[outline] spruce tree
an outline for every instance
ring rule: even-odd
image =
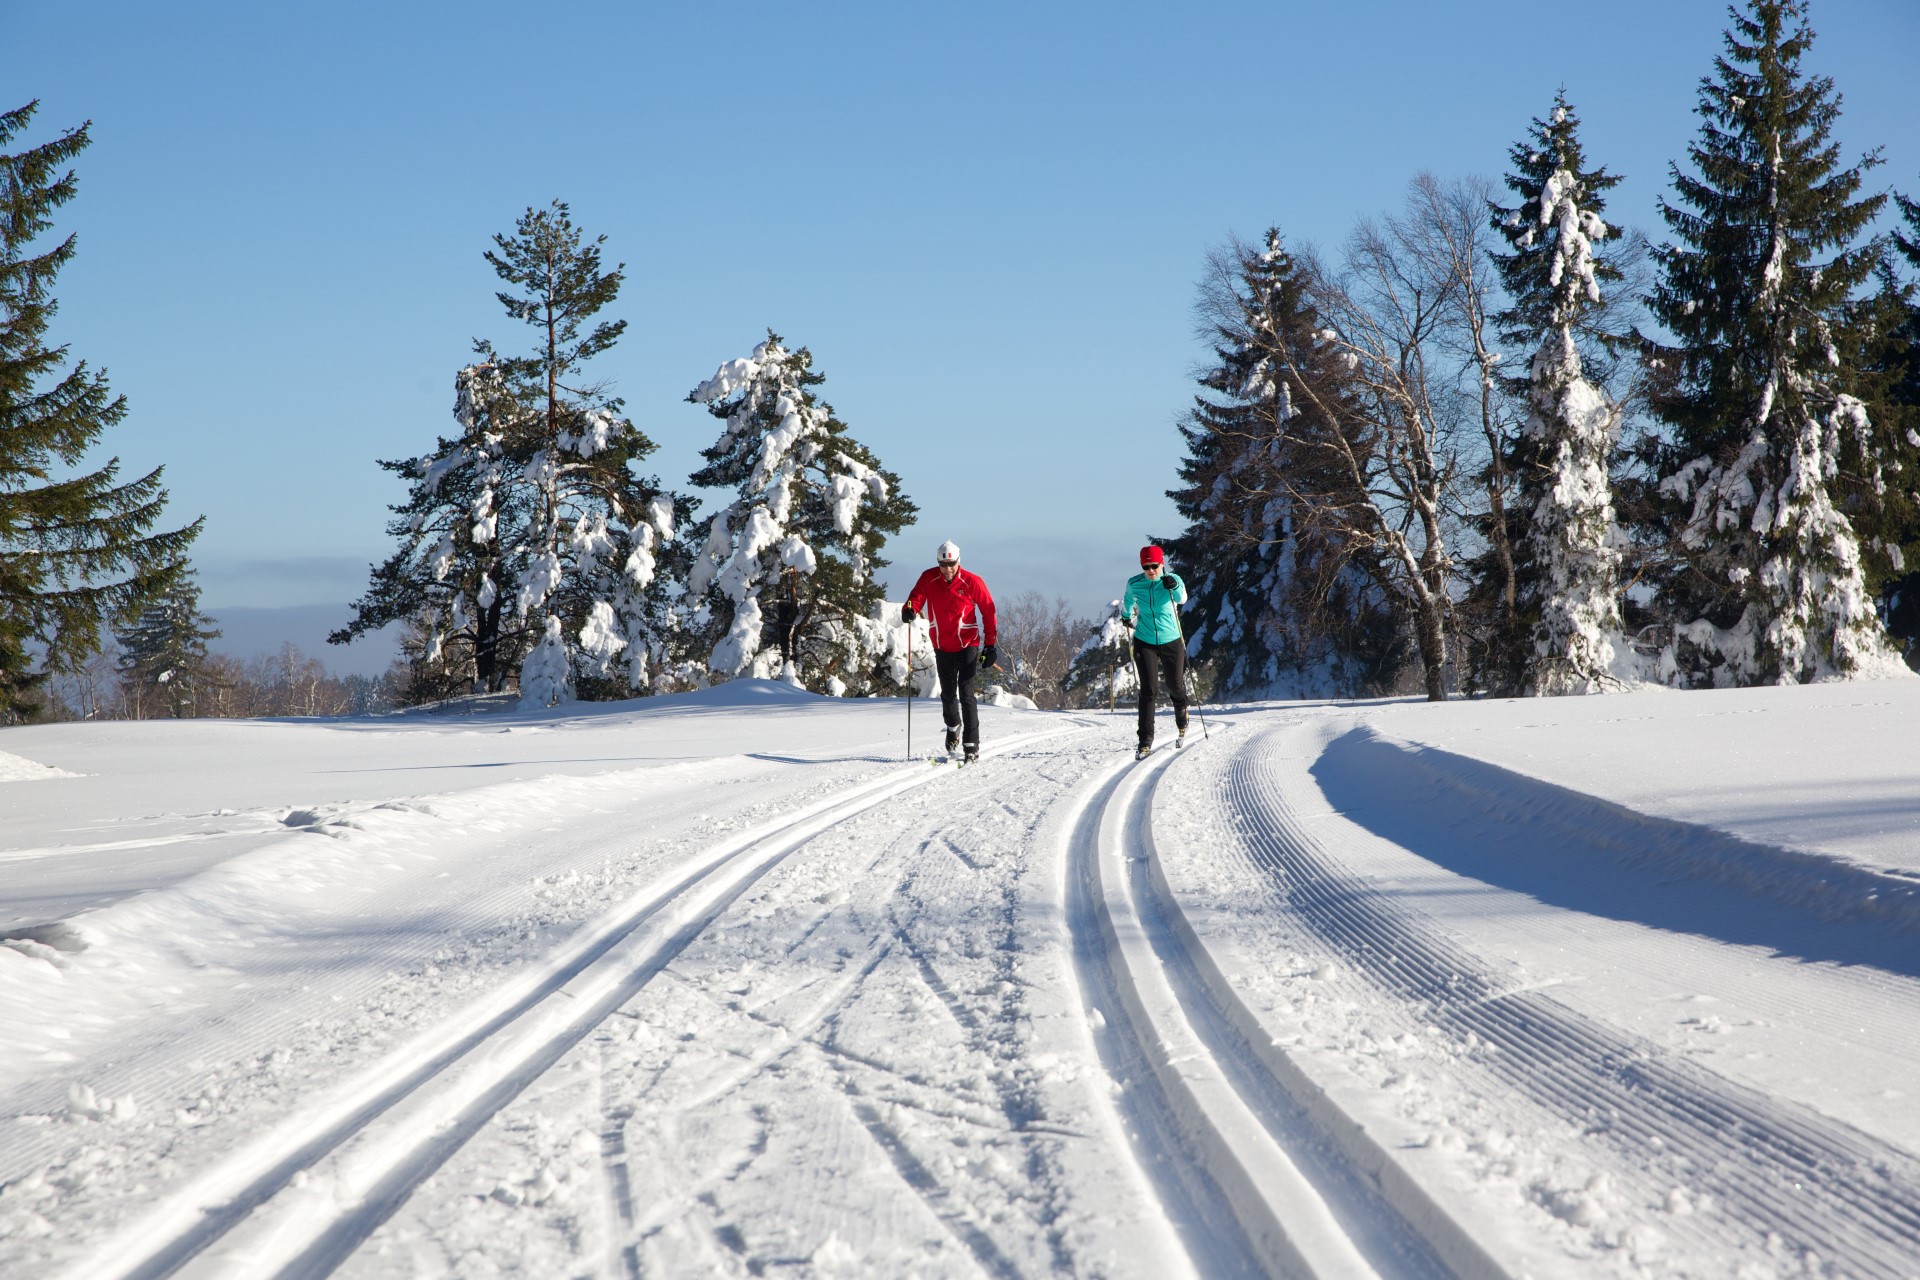
[[[1613,234],[1603,219],[1605,193],[1621,180],[1601,168],[1589,168],[1580,142],[1578,116],[1562,91],[1545,119],[1534,119],[1529,136],[1509,149],[1513,167],[1504,181],[1518,203],[1492,208],[1493,225],[1509,248],[1492,256],[1511,305],[1494,319],[1501,341],[1532,355],[1521,372],[1505,379],[1504,394],[1525,407],[1523,424],[1494,459],[1507,500],[1487,517],[1503,521],[1512,563],[1510,575],[1481,560],[1473,594],[1506,596],[1492,605],[1487,644],[1475,663],[1481,685],[1499,696],[1592,692],[1614,683],[1613,667],[1626,653],[1619,607],[1619,553],[1609,477],[1621,410],[1598,379],[1627,337],[1607,321],[1606,288],[1621,280],[1621,271],[1601,247]]]
[[[1689,149],[1694,173],[1673,169],[1678,205],[1662,201],[1662,214],[1678,242],[1664,251],[1651,307],[1677,342],[1654,355],[1663,384],[1655,404],[1672,433],[1660,486],[1680,563],[1658,586],[1678,625],[1662,669],[1673,683],[1727,686],[1883,674],[1899,669],[1873,605],[1855,519],[1875,520],[1879,494],[1911,485],[1885,468],[1894,451],[1869,412],[1861,357],[1875,344],[1858,299],[1880,253],[1865,236],[1885,197],[1859,194],[1873,156],[1846,168],[1830,135],[1841,104],[1830,78],[1808,75],[1799,66],[1813,39],[1802,0],[1753,0],[1736,10],[1714,76],[1703,80],[1699,91],[1700,139]]]
[[[1213,258],[1199,309],[1211,333],[1215,362],[1198,378],[1202,388],[1180,429],[1189,449],[1180,469],[1183,487],[1168,492],[1188,526],[1168,547],[1189,582],[1189,652],[1198,661],[1212,664],[1221,690],[1240,696],[1351,696],[1383,688],[1405,650],[1391,614],[1356,563],[1363,551],[1314,519],[1315,508],[1340,487],[1330,454],[1310,447],[1319,431],[1314,398],[1300,394],[1309,382],[1337,400],[1343,373],[1277,229],[1270,229],[1259,249],[1236,243]]]
[[[180,574],[161,598],[147,606],[131,624],[115,632],[121,650],[118,666],[122,687],[136,718],[143,718],[162,708],[175,719],[202,714],[212,678],[208,668],[208,643],[222,634],[199,609],[200,589],[190,570]]]
[[[0,724],[33,718],[42,708],[36,691],[52,671],[70,669],[101,649],[106,628],[129,619],[177,579],[202,521],[168,532],[155,531],[167,499],[159,470],[122,483],[117,458],[90,472],[76,470],[100,436],[126,417],[126,399],[111,392],[106,375],[80,360],[69,365],[66,346],[47,346],[47,331],[56,311],[54,279],[77,251],[74,236],[36,252],[36,242],[54,226],[52,213],[76,195],[77,181],[69,165],[90,142],[87,123],[39,146],[13,152],[5,150],[29,125],[39,104],[0,113]]]
[[[668,651],[672,621],[667,589],[676,512],[685,502],[635,470],[657,446],[622,414],[623,403],[587,377],[586,363],[615,345],[626,322],[592,320],[619,295],[624,269],[602,270],[600,238],[588,241],[572,223],[567,204],[556,201],[547,209],[529,209],[485,257],[507,288],[496,295],[512,318],[530,325],[537,335],[531,355],[502,356],[488,340],[475,341],[479,360],[456,375],[455,418],[461,430],[423,457],[379,464],[410,479],[409,495],[388,527],[401,547],[378,567],[350,625],[329,638],[337,644],[396,620],[423,619],[431,637],[423,658],[430,668],[449,642],[471,657],[476,688],[499,690],[517,662],[539,651],[537,689],[522,681],[523,698],[544,706],[579,693],[607,697],[651,689],[673,676]]]
[[[708,520],[689,574],[688,590],[709,671],[720,678],[780,676],[833,696],[895,691],[896,682],[880,660],[887,655],[893,620],[877,616],[885,591],[875,579],[885,541],[911,520],[917,508],[901,491],[900,481],[857,441],[814,390],[824,381],[807,348],[791,349],[773,332],[749,356],[730,361],[688,395],[726,425],[717,441],[702,453],[708,464],[690,478],[696,486],[731,490],[734,498]]]

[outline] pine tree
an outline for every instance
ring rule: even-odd
[[[210,685],[207,642],[222,635],[199,609],[200,589],[190,569],[180,574],[162,597],[146,607],[130,625],[115,632],[121,651],[118,668],[126,700],[137,719],[163,707],[168,715],[180,719],[204,713],[203,701]]]
[[[1878,495],[1911,486],[1885,469],[1895,451],[1869,413],[1861,359],[1876,342],[1857,298],[1880,254],[1864,236],[1885,198],[1859,195],[1871,157],[1843,169],[1831,133],[1841,105],[1830,78],[1804,74],[1799,65],[1813,38],[1802,0],[1750,0],[1725,37],[1726,52],[1700,90],[1701,135],[1689,152],[1698,176],[1673,168],[1679,205],[1662,202],[1662,214],[1679,243],[1663,252],[1651,307],[1678,342],[1655,356],[1664,384],[1655,405],[1673,433],[1660,486],[1682,564],[1658,585],[1678,624],[1662,667],[1673,683],[1736,685],[1886,674],[1899,669],[1874,610],[1856,520],[1877,523]]]
[[[1519,203],[1492,207],[1493,224],[1510,248],[1492,256],[1511,305],[1494,319],[1502,342],[1533,353],[1524,373],[1505,379],[1504,393],[1526,407],[1524,423],[1492,461],[1507,499],[1488,515],[1504,524],[1512,574],[1483,561],[1477,567],[1476,596],[1500,588],[1488,645],[1477,661],[1480,683],[1498,695],[1594,692],[1614,683],[1613,666],[1627,656],[1618,602],[1620,561],[1609,474],[1621,415],[1619,405],[1588,372],[1590,363],[1604,371],[1627,337],[1608,325],[1603,286],[1619,282],[1622,271],[1599,246],[1612,235],[1604,220],[1605,193],[1621,180],[1600,168],[1589,169],[1580,143],[1578,116],[1561,92],[1547,118],[1533,120],[1530,136],[1509,149],[1513,167],[1505,182]]]
[[[687,581],[710,671],[720,678],[781,676],[831,695],[892,691],[897,682],[880,661],[888,654],[892,621],[877,616],[885,593],[873,574],[888,563],[880,554],[888,535],[896,533],[916,514],[896,475],[885,470],[813,391],[824,381],[806,348],[790,349],[772,332],[748,357],[730,361],[688,395],[726,425],[716,443],[702,452],[708,464],[690,478],[696,486],[733,490],[734,498],[708,520]]]
[[[531,325],[538,335],[533,355],[503,357],[485,339],[474,343],[480,359],[457,374],[454,415],[461,430],[423,458],[381,462],[383,469],[411,477],[409,495],[388,530],[402,545],[374,574],[352,624],[329,638],[339,644],[393,621],[421,618],[432,636],[423,659],[430,667],[450,642],[471,659],[477,689],[500,690],[515,664],[537,649],[541,656],[536,690],[522,678],[523,699],[545,706],[579,692],[608,697],[650,688],[671,675],[668,648],[673,624],[667,591],[675,510],[685,502],[634,470],[657,446],[622,414],[622,403],[585,378],[585,363],[615,345],[625,321],[588,323],[617,297],[624,268],[602,271],[599,239],[586,242],[561,201],[525,212],[513,236],[497,235],[486,259],[510,289],[496,294],[511,317]]]
[[[1222,689],[1241,696],[1350,696],[1383,688],[1404,655],[1404,642],[1391,614],[1354,562],[1361,550],[1313,518],[1315,506],[1340,487],[1327,453],[1303,447],[1319,432],[1313,398],[1299,394],[1309,381],[1337,399],[1342,373],[1279,232],[1271,229],[1258,249],[1236,243],[1213,258],[1199,308],[1213,334],[1215,363],[1199,377],[1202,388],[1180,429],[1189,449],[1180,469],[1184,487],[1168,492],[1188,527],[1169,544],[1174,560],[1187,569],[1189,653],[1214,667]]]
[[[73,473],[99,437],[126,417],[126,400],[110,391],[105,372],[91,370],[83,360],[67,368],[68,348],[46,346],[47,329],[58,307],[52,292],[56,276],[77,252],[73,236],[36,254],[35,241],[54,226],[51,214],[77,193],[75,174],[67,167],[90,142],[87,123],[50,142],[15,153],[0,150],[0,724],[32,718],[41,710],[36,691],[52,671],[70,669],[101,649],[106,628],[130,618],[177,579],[202,521],[168,532],[154,531],[167,501],[159,467],[139,480],[120,482],[118,458],[91,472]],[[38,102],[0,114],[0,149],[28,128]]]

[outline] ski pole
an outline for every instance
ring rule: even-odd
[[[1209,737],[1205,717],[1201,712],[1201,701],[1192,691],[1192,682],[1190,669],[1185,675],[1193,711],[1200,724],[1203,734],[1203,741]]]
[[[1192,670],[1183,664],[1183,682],[1186,686],[1193,711],[1201,726],[1204,742],[1209,736],[1204,716],[1200,710],[1201,701],[1193,692]],[[1186,646],[1183,623],[1180,619],[1179,606],[1175,604],[1175,616],[1183,651]]]

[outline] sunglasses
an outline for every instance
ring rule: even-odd
[[[1144,572],[1157,572],[1163,569],[1164,565],[1157,563],[1151,563],[1142,566]]]

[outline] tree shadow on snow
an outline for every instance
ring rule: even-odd
[[[1451,752],[1398,742],[1361,727],[1331,742],[1311,771],[1331,805],[1350,821],[1452,872],[1531,897],[1549,906],[1770,951],[1806,961],[1872,966],[1902,975],[1920,976],[1920,886],[1908,879],[1832,857],[1761,844],[1700,826],[1651,816]]]

